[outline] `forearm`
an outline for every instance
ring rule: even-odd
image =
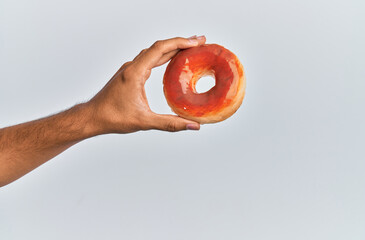
[[[88,104],[79,104],[65,111],[52,116],[29,122],[1,129],[0,130],[0,186],[3,186],[15,180],[54,157],[73,145],[87,138],[97,135],[101,133],[96,124],[94,111]]]

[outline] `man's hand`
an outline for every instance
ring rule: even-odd
[[[141,130],[157,129],[175,132],[187,129],[196,130],[200,129],[200,124],[172,115],[162,115],[152,112],[149,107],[144,88],[145,82],[149,78],[152,68],[159,66],[169,61],[179,50],[200,45],[205,43],[205,36],[188,38],[175,38],[156,42],[149,48],[142,51],[133,61],[125,63],[99,93],[89,101],[75,106],[67,110],[52,116],[21,124],[0,129],[0,187],[5,185],[24,175],[62,152],[73,145],[83,140],[97,135],[109,133],[129,133]]]
[[[169,61],[179,50],[200,45],[205,43],[205,36],[200,37],[182,38],[176,38],[165,40],[155,42],[150,48],[142,50],[139,55],[135,57],[133,61],[125,63],[102,90],[89,102],[90,106],[95,109],[95,116],[100,127],[102,133],[127,133],[142,130],[156,129],[174,132],[187,129],[194,130],[199,130],[200,126],[198,123],[184,119],[180,117],[172,115],[162,115],[152,112],[148,104],[145,92],[144,86],[151,73],[152,68],[162,65]]]

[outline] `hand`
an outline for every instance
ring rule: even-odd
[[[183,38],[179,37],[155,42],[150,48],[142,50],[132,61],[125,63],[99,93],[87,103],[92,108],[97,125],[101,134],[108,133],[129,133],[141,130],[146,130],[155,129],[173,132],[183,130],[200,130],[200,124],[174,115],[163,115],[152,112],[149,106],[144,86],[151,73],[152,68],[157,67],[164,64],[177,54],[179,50],[197,46],[204,44],[206,40],[204,36],[198,37],[195,36],[190,38]]]
[[[201,37],[180,38],[158,41],[149,48],[142,51],[133,61],[125,63],[99,93],[88,102],[79,104],[65,111],[40,119],[0,129],[0,187],[13,181],[56,156],[78,142],[96,135],[110,133],[128,133],[143,130],[156,129],[170,131],[178,131],[188,129],[197,130],[201,127],[198,123],[176,116],[155,114],[149,107],[144,88],[145,82],[149,78],[152,68],[159,66],[169,61],[179,50],[205,44],[205,36]]]

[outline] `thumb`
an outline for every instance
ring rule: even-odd
[[[153,121],[153,128],[159,130],[167,131],[171,132],[175,132],[183,130],[199,130],[200,128],[200,124],[196,122],[192,121],[173,115],[168,115],[154,114]]]

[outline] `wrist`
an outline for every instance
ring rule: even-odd
[[[87,102],[76,105],[74,108],[76,108],[81,120],[81,122],[80,122],[83,134],[84,137],[87,138],[99,135],[104,133],[102,128],[100,122],[97,117],[96,108],[90,102]]]

